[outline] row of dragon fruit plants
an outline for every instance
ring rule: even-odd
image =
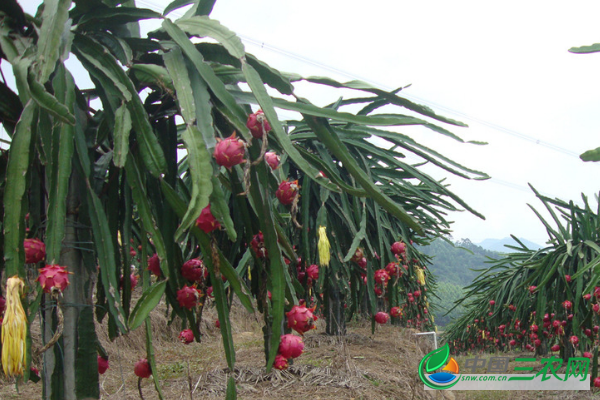
[[[283,368],[302,352],[302,337],[322,315],[327,335],[344,335],[346,320],[368,316],[373,324],[389,322],[426,330],[434,328],[429,302],[436,285],[417,246],[451,231],[446,215],[461,208],[482,217],[446,186],[405,160],[408,154],[465,179],[486,179],[488,175],[463,166],[400,131],[408,124],[463,142],[444,126],[466,126],[398,95],[402,89],[388,92],[358,81],[344,83],[327,78],[284,73],[247,53],[239,36],[209,16],[216,1],[173,2],[161,13],[146,9],[93,2],[59,1],[51,7],[40,7],[36,16],[26,16],[16,0],[7,0],[10,5],[0,17],[0,56],[15,70],[16,90],[0,81],[0,116],[11,143],[0,159],[2,225],[3,275],[7,280],[2,342],[2,363],[5,374],[28,380],[38,374],[32,368],[40,367],[45,392],[57,398],[99,398],[99,373],[106,369],[110,355],[102,348],[95,333],[98,323],[107,328],[110,340],[145,326],[147,356],[134,368],[140,379],[151,375],[159,397],[163,397],[153,349],[150,313],[162,300],[168,302],[171,322],[183,324],[180,338],[184,343],[199,342],[203,308],[210,304],[216,307],[227,367],[235,368],[235,351],[229,313],[234,295],[248,312],[260,312],[264,318],[265,366]],[[355,95],[321,107],[294,93],[297,82]],[[65,62],[70,54],[91,77],[91,87],[81,89]],[[42,343],[32,343],[29,325],[39,314],[42,318]],[[137,21],[154,19],[161,27],[141,38]],[[182,18],[172,21],[169,13],[189,3],[191,7]],[[280,120],[277,110],[295,112],[296,120]],[[227,398],[235,398],[235,379],[229,376]],[[32,351],[42,355],[41,365],[32,365]],[[140,280],[142,295],[131,295]],[[38,282],[26,279],[33,273]]]
[[[590,358],[596,367],[600,342],[600,275],[596,272],[600,266],[600,203],[592,210],[586,197],[582,195],[582,207],[559,199],[551,199],[540,194],[532,187],[537,197],[542,202],[552,219],[552,223],[543,218],[540,213],[534,210],[549,234],[547,246],[538,250],[529,249],[523,244],[514,247],[514,251],[497,260],[489,260],[490,268],[479,275],[467,289],[466,295],[456,303],[466,305],[466,313],[447,330],[446,337],[454,353],[527,351],[539,355],[555,355],[566,361],[569,357],[581,356]],[[595,366],[593,373],[595,379],[598,372]],[[594,385],[600,385],[600,379],[596,379]]]

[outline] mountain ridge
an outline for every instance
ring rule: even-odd
[[[481,243],[474,243],[478,246],[484,249],[496,252],[503,253],[510,253],[518,251],[504,246],[507,245],[511,245],[517,247],[522,247],[511,237],[506,237],[501,239],[486,238]],[[518,238],[524,245],[531,249],[537,250],[543,247],[538,244],[528,240],[524,238]]]

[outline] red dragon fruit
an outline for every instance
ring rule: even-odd
[[[588,293],[589,294],[584,294],[583,297],[583,299],[589,301],[591,299],[592,295]]]
[[[528,288],[528,289],[530,293],[530,294],[534,295],[533,294],[537,288],[537,287],[533,285]]]
[[[196,306],[200,297],[202,293],[199,289],[190,286],[184,285],[184,287],[177,291],[177,299],[180,306],[186,308],[190,310]]]
[[[262,259],[268,257],[268,253],[264,243],[264,238],[263,233],[259,231],[259,233],[255,235],[254,236],[250,244],[251,247],[257,256],[258,257]]]
[[[220,228],[220,224],[213,215],[211,211],[211,205],[209,204],[202,210],[200,215],[196,221],[196,225],[207,234],[219,228]]]
[[[153,274],[158,277],[162,276],[162,272],[160,266],[160,262],[157,254],[155,253],[154,255],[149,258],[148,258],[147,262],[148,266],[148,270]]]
[[[360,267],[364,269],[366,268],[367,264],[367,259],[364,257],[363,257],[357,262]]]
[[[384,312],[378,312],[375,316],[374,318],[377,323],[382,324],[386,324],[389,319],[390,315]]]
[[[364,254],[362,248],[357,248],[354,255],[352,256],[351,261],[357,262],[358,263],[364,256]]]
[[[401,273],[400,266],[396,263],[391,262],[393,263],[388,263],[385,269],[390,277],[399,277],[403,274]]]
[[[40,284],[42,288],[45,293],[50,293],[56,290],[62,293],[70,283],[68,278],[69,272],[66,271],[66,267],[63,267],[59,265],[54,264],[52,265],[46,265],[46,267],[40,269],[38,278],[36,279]]]
[[[104,374],[109,367],[109,362],[107,356],[106,358],[99,355],[97,356],[98,370],[99,374]]]
[[[258,110],[257,112],[249,115],[246,125],[249,129],[251,133],[254,138],[261,138],[268,133],[272,129],[262,110]]]
[[[595,377],[593,383],[594,387],[600,388],[600,377]]]
[[[574,335],[570,337],[569,340],[572,344],[576,346],[579,342],[579,338],[576,336]]]
[[[133,273],[130,276],[130,281],[132,291],[136,286],[137,286],[139,277]],[[121,276],[120,281],[120,287],[123,287],[123,276]]]
[[[396,306],[391,308],[390,313],[392,317],[400,317],[402,316],[402,312],[400,307]]]
[[[265,159],[267,163],[271,168],[272,170],[276,170],[279,167],[280,163],[280,156],[275,153],[275,152],[270,151],[266,153],[265,154]]]
[[[489,302],[490,306],[494,306],[495,304],[495,300],[490,300]]]
[[[300,306],[294,305],[290,311],[286,313],[288,321],[288,328],[293,329],[302,335],[312,329],[317,329],[314,323],[318,318],[313,314],[314,308],[310,309],[304,306]]]
[[[307,268],[306,273],[310,279],[314,280],[314,281],[318,280],[319,276],[319,268],[317,265],[313,264]]]
[[[291,182],[287,180],[281,182],[276,192],[276,196],[279,201],[282,205],[288,205],[292,204],[295,198],[297,197],[299,188],[297,180]]]
[[[565,300],[562,304],[563,307],[567,310],[572,308],[572,302],[568,300]]]
[[[399,255],[403,253],[406,251],[406,244],[403,242],[394,242],[391,247],[392,254]]]
[[[181,342],[185,344],[189,344],[194,341],[194,337],[193,333],[191,329],[183,329],[178,336],[178,338]]]
[[[278,353],[287,359],[299,357],[302,353],[304,348],[304,344],[301,337],[291,334],[286,334],[281,336],[281,339],[278,351]]]
[[[218,165],[223,166],[230,169],[234,166],[245,162],[244,156],[246,149],[246,143],[242,140],[236,137],[235,133],[223,140],[218,138],[213,155]]]
[[[208,278],[209,273],[202,260],[197,258],[186,261],[182,266],[181,271],[182,276],[189,281],[196,282],[201,282]]]
[[[390,278],[389,274],[388,273],[385,269],[380,269],[376,271],[375,270],[374,276],[375,282],[379,284],[386,285]]]
[[[277,354],[274,361],[273,366],[276,369],[280,370],[284,370],[288,368],[289,364],[288,365],[288,360],[283,356],[281,354]]]
[[[24,239],[25,262],[28,264],[32,264],[37,263],[45,259],[46,251],[45,244],[41,241],[37,239]]]
[[[513,339],[509,341],[510,346],[513,346],[513,348],[516,344],[517,343],[516,340]]]
[[[149,378],[152,374],[150,365],[147,359],[143,358],[136,362],[134,366],[134,371],[135,375],[141,378]]]

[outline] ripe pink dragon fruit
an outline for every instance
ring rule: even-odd
[[[262,110],[258,110],[257,112],[249,115],[246,125],[250,129],[251,133],[254,138],[261,138],[265,135],[272,129]]]
[[[572,302],[568,300],[565,300],[562,304],[562,305],[566,310],[567,308],[567,310],[572,308]]]
[[[584,294],[583,297],[583,299],[588,301],[590,300],[592,295],[588,293],[589,294]]]
[[[202,260],[197,258],[186,261],[182,266],[181,271],[182,276],[189,281],[196,282],[201,282],[208,278],[209,273]]]
[[[244,156],[246,149],[246,143],[242,140],[236,137],[235,133],[223,140],[217,138],[217,143],[213,155],[218,165],[223,166],[230,169],[234,166],[245,162]]]
[[[131,289],[133,290],[137,285],[139,277],[133,273],[130,275],[130,279]],[[123,276],[121,276],[120,283],[120,287],[123,287]]]
[[[312,329],[316,329],[314,322],[318,319],[313,313],[315,308],[310,309],[304,306],[300,306],[294,305],[290,311],[286,313],[288,321],[288,328],[293,329],[302,335]]]
[[[382,324],[386,324],[389,319],[390,315],[384,312],[378,312],[375,316],[374,318],[377,323]]]
[[[104,374],[109,367],[109,363],[108,358],[105,358],[99,355],[97,356],[98,370],[99,374]]]
[[[588,328],[587,327],[584,331],[584,333],[587,337],[591,337],[592,335],[592,330]]]
[[[217,318],[217,320],[215,320],[215,326],[216,328],[220,328],[220,322]]]
[[[54,291],[63,292],[69,284],[69,280],[68,278],[69,272],[66,271],[66,267],[63,267],[59,265],[54,264],[52,265],[46,265],[46,267],[40,269],[38,278],[36,279],[40,284],[42,288],[45,293],[50,293]]]
[[[220,224],[213,215],[211,211],[211,205],[209,204],[202,210],[200,215],[196,221],[196,225],[207,234],[219,228],[220,228]]]
[[[576,346],[579,342],[579,338],[576,336],[574,335],[570,337],[569,340],[572,344]]]
[[[566,275],[564,276],[567,283],[570,283],[571,281],[571,277],[570,275]]]
[[[396,306],[391,308],[390,313],[392,317],[400,317],[402,316],[402,312],[400,307]]]
[[[495,300],[490,300],[489,302],[490,306],[494,306],[495,304]]]
[[[262,259],[268,257],[268,253],[264,243],[264,238],[263,233],[259,231],[259,233],[255,235],[254,236],[250,244],[251,247],[257,256],[258,257]]]
[[[306,273],[310,279],[314,280],[314,281],[318,280],[319,276],[319,268],[317,265],[313,264],[307,268]]]
[[[273,368],[280,370],[285,370],[289,367],[288,361],[285,357],[280,354],[277,354],[274,361],[273,366]]]
[[[400,277],[402,274],[399,264],[391,262],[392,263],[388,263],[385,269],[390,277]]]
[[[593,304],[592,308],[595,313],[600,314],[600,304],[596,303],[597,304]]]
[[[533,294],[537,288],[538,287],[532,285],[531,287],[530,285],[529,289],[528,287],[530,294]]]
[[[364,254],[362,248],[357,248],[354,255],[352,256],[351,261],[357,262],[358,263],[364,256]]]
[[[403,253],[406,251],[406,244],[403,242],[394,242],[391,247],[392,254],[399,255]]]
[[[271,168],[272,170],[276,170],[279,167],[280,163],[280,156],[275,153],[275,152],[270,151],[266,153],[265,154],[265,159],[267,163]]]
[[[45,244],[41,241],[37,239],[24,239],[25,263],[30,264],[37,263],[45,259],[46,251]]]
[[[383,290],[378,286],[377,285],[374,289],[374,292],[376,296],[381,296],[383,294]]]
[[[162,272],[160,266],[160,262],[157,254],[155,253],[154,255],[149,258],[148,258],[147,262],[148,266],[148,270],[153,274],[158,277],[162,276]]]
[[[295,198],[297,197],[299,188],[297,180],[291,182],[287,180],[281,182],[276,192],[276,196],[279,201],[282,205],[288,205],[292,204]]]
[[[286,334],[281,336],[281,339],[278,351],[279,355],[280,354],[287,359],[299,357],[302,353],[304,348],[304,344],[301,337],[291,334]]]
[[[147,378],[151,376],[152,374],[150,365],[147,359],[143,358],[136,362],[134,366],[134,371],[135,375],[141,378]]]
[[[193,333],[191,329],[183,329],[178,336],[178,338],[182,343],[187,345],[194,341],[194,337]]]
[[[374,272],[374,279],[376,283],[381,284],[385,286],[389,280],[390,278],[389,274],[388,273],[385,269],[380,269]]]
[[[206,296],[212,298],[213,298],[213,287],[211,286],[206,288]]]
[[[510,346],[513,346],[513,348],[516,344],[517,343],[516,340],[513,339],[509,341]]]
[[[196,306],[200,297],[202,293],[199,289],[191,286],[184,285],[184,287],[177,291],[177,299],[180,306],[186,308],[190,310]]]
[[[361,268],[365,269],[367,265],[367,259],[364,257],[362,257],[357,263]]]

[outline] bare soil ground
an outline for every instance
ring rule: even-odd
[[[260,315],[249,315],[241,308],[234,308],[232,317],[236,352],[236,368],[233,374],[236,380],[239,399],[365,399],[475,399],[506,400],[527,399],[585,399],[600,398],[597,392],[527,392],[485,391],[477,392],[425,391],[417,375],[418,364],[422,357],[433,348],[427,339],[417,337],[414,330],[385,325],[377,327],[375,334],[371,334],[370,325],[355,323],[348,326],[348,335],[342,339],[323,335],[325,329],[323,321],[316,322],[318,329],[305,334],[305,352],[285,371],[273,371],[267,374],[264,368],[264,357]],[[219,329],[214,326],[216,311],[209,308],[205,311],[202,329],[204,334],[202,343],[182,344],[176,339],[181,327],[176,322],[169,327],[163,310],[156,310],[152,315],[153,336],[160,380],[165,399],[199,400],[200,399],[224,399],[228,373]],[[133,372],[134,363],[145,356],[145,335],[142,327],[112,342],[107,339],[106,326],[97,326],[97,334],[110,356],[110,368],[100,379],[102,399],[138,399],[137,378]],[[0,399],[41,399],[41,383],[20,385],[18,394],[14,383],[0,378]],[[143,379],[142,389],[145,400],[158,399],[152,379]]]

